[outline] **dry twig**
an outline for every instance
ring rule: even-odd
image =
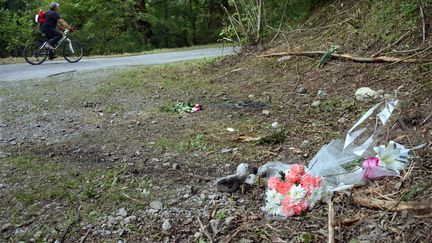
[[[419,0],[420,15],[422,20],[422,39],[424,43],[426,40],[426,23],[424,11],[424,5],[423,0]]]
[[[80,243],[84,243],[86,240],[88,236],[92,230],[93,229],[93,225],[90,226],[92,227],[89,227],[88,231],[86,233],[82,238],[80,242]]]
[[[231,237],[230,236],[226,242],[227,243],[231,242],[239,232],[251,222],[255,219],[252,219],[248,221],[239,227],[234,233]]]
[[[122,195],[129,199],[144,205],[148,205],[147,204],[137,199],[133,198],[129,196],[125,193],[122,193]]]
[[[331,199],[329,203],[328,218],[328,243],[335,243],[335,215],[334,211],[333,200]]]
[[[206,237],[207,237],[210,242],[211,243],[215,242],[214,241],[212,236],[206,229],[198,216],[196,217],[200,226],[201,230]]]

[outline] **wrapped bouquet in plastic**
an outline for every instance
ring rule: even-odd
[[[386,125],[398,102],[397,100],[389,100],[375,105],[364,114],[348,132],[345,141],[339,140],[333,140],[328,144],[323,146],[310,162],[307,167],[295,164],[289,165],[278,162],[271,162],[258,169],[258,176],[267,177],[267,186],[264,211],[270,216],[288,217],[301,214],[313,208],[316,203],[326,198],[335,191],[348,189],[356,185],[361,185],[370,180],[391,176],[399,176],[401,171],[406,167],[409,161],[409,150],[402,145],[391,141],[384,145],[372,147],[380,130]],[[369,119],[375,115],[375,125],[372,129],[364,124]]]

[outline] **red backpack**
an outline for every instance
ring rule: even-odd
[[[35,21],[40,24],[42,24],[46,22],[46,19],[45,12],[44,12],[41,10],[40,9],[38,13],[35,17]]]

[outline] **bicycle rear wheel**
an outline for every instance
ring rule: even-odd
[[[76,41],[72,41],[71,39],[70,43],[66,43],[63,48],[63,53],[64,57],[67,61],[71,63],[75,63],[81,60],[83,56],[84,49],[82,44]]]
[[[39,65],[43,63],[46,59],[48,55],[48,51],[46,48],[42,48],[43,43],[39,42],[31,42],[25,47],[24,52],[23,54],[26,61],[27,62],[32,65]]]

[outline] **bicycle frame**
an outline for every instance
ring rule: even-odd
[[[55,51],[64,41],[67,41],[68,43],[68,47],[71,52],[71,53],[75,53],[73,47],[71,43],[71,40],[68,38],[67,33],[70,31],[66,29],[63,33],[63,37],[59,40],[57,44],[54,48]],[[47,42],[45,42],[38,51],[38,52],[42,50],[46,46]]]

